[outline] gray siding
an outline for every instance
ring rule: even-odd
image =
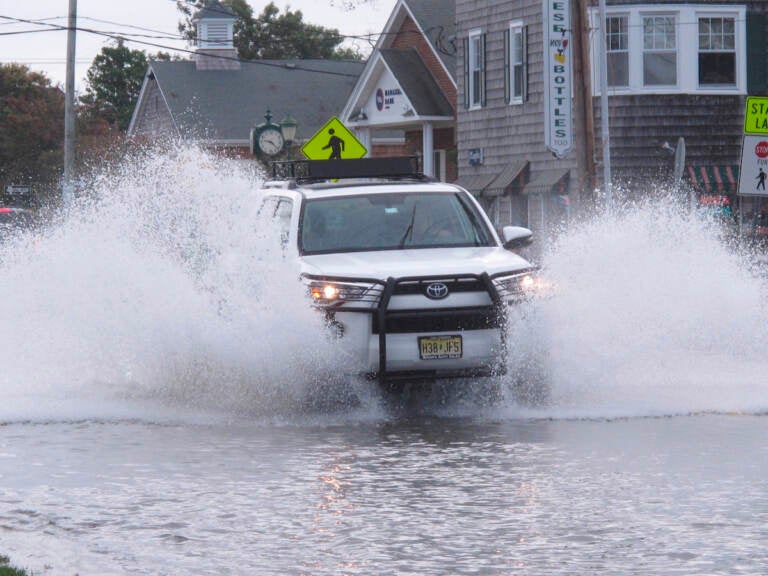
[[[686,146],[686,166],[717,166],[736,165],[740,163],[745,97],[740,95],[662,94],[643,94],[639,95],[611,95],[609,101],[611,152],[611,161],[615,183],[628,189],[646,187],[672,179],[674,156],[662,148],[664,142],[675,145],[679,137],[684,137]],[[746,6],[748,17],[755,14],[768,14],[768,1],[727,0],[712,2],[700,0],[690,3]],[[762,55],[751,53],[747,64],[748,74],[748,86],[756,73],[766,74],[765,54],[768,50],[768,42],[762,41]],[[593,101],[595,124],[595,152],[599,162],[602,156],[600,100],[597,96]],[[641,2],[626,0],[608,0],[607,5],[668,4],[684,4],[673,0],[645,0]],[[768,38],[768,30],[764,30],[763,39]],[[592,6],[597,6],[597,0],[590,0]]]
[[[142,99],[139,105],[133,127],[132,126],[131,135],[151,135],[155,136],[159,135],[176,134],[177,132],[174,126],[171,114],[164,100],[154,76],[150,76],[147,80]]]
[[[542,0],[457,0],[458,72],[458,112],[457,129],[459,177],[497,173],[509,161],[524,159],[530,161],[531,180],[544,170],[571,168],[570,191],[573,207],[578,208],[579,199],[589,200],[592,188],[588,175],[591,168],[599,183],[602,173],[599,97],[590,98],[591,63],[581,41],[588,42],[587,26],[582,26],[582,35],[574,34],[574,150],[563,160],[556,159],[544,146],[543,94]],[[739,164],[745,95],[668,94],[611,95],[610,105],[611,158],[615,183],[631,185],[632,191],[641,191],[672,176],[673,155],[661,148],[665,141],[675,145],[679,137],[686,138],[686,164],[696,166],[723,166]],[[748,25],[747,87],[751,95],[768,95],[768,0],[697,0],[694,4],[731,5],[746,6]],[[511,20],[522,20],[528,31],[528,101],[521,105],[507,105],[504,101],[504,31]],[[463,40],[469,31],[478,28],[486,33],[487,106],[479,110],[463,109],[465,90]],[[686,4],[675,0],[608,0],[609,5]],[[484,148],[484,165],[475,167],[468,165],[468,149]],[[574,30],[578,29],[578,0],[571,0]],[[586,0],[586,6],[597,6],[597,0]],[[590,115],[595,126],[589,127]]]
[[[564,159],[556,159],[544,144],[543,63],[544,56],[541,0],[457,0],[457,33],[459,40],[467,37],[469,31],[479,28],[486,32],[486,75],[487,97],[486,106],[478,110],[468,110],[463,107],[465,87],[463,73],[457,74],[459,107],[457,129],[459,176],[496,174],[508,163],[519,160],[528,160],[530,164],[530,176],[533,181],[541,171],[556,169],[571,169],[569,193],[577,203],[581,186],[579,168],[583,162],[579,156],[584,154],[583,140],[578,136],[584,132],[584,114],[578,114],[579,101],[577,93],[574,115],[574,149]],[[504,32],[512,21],[521,21],[527,28],[528,80],[528,100],[521,104],[506,104],[504,88]],[[484,148],[484,165],[475,167],[468,164],[468,149]],[[583,85],[579,71],[574,70],[574,90],[578,93]],[[535,228],[537,224],[523,215],[525,221],[520,222],[520,215],[514,217],[514,206],[512,219]],[[458,58],[457,71],[463,71],[465,55],[460,48]],[[579,49],[578,38],[574,37],[574,51]],[[512,201],[525,209],[526,202]]]
[[[611,159],[615,184],[619,185],[646,184],[663,181],[672,176],[674,156],[662,148],[665,141],[674,146],[679,137],[684,137],[686,146],[686,164],[695,166],[706,165],[739,165],[743,130],[744,97],[736,95],[697,95],[693,94],[655,95],[611,96],[609,100]],[[601,158],[602,146],[600,139],[600,98],[594,99],[596,146],[596,153]]]

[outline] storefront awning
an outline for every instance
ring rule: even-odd
[[[544,170],[536,174],[532,180],[523,188],[523,194],[527,195],[536,194],[566,194],[568,187],[570,176],[570,169],[551,169],[549,170]]]
[[[699,193],[706,194],[718,193],[723,194],[736,194],[738,187],[739,169],[739,165],[728,165],[724,166],[687,166],[685,175],[688,181]]]
[[[459,177],[454,183],[466,189],[474,195],[479,196],[493,180],[495,180],[497,176],[496,174],[486,174],[484,175],[464,175]]]
[[[509,194],[520,193],[527,180],[529,161],[522,160],[508,164],[499,174],[487,187],[484,192],[483,196],[500,196]]]
[[[455,183],[463,187],[477,196],[489,197],[520,193],[527,180],[529,172],[528,168],[529,162],[524,160],[509,163],[500,172],[487,174],[471,175],[462,175]]]

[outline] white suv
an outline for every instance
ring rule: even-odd
[[[267,182],[260,214],[275,218],[288,258],[296,258],[311,304],[326,315],[327,324],[356,364],[356,371],[389,385],[402,380],[420,380],[501,373],[504,369],[504,326],[507,306],[526,298],[535,283],[532,264],[509,249],[530,242],[531,231],[521,227],[505,227],[500,240],[486,214],[474,197],[460,186],[432,181],[414,172],[412,158],[328,161],[303,161],[275,167],[291,172],[286,179]]]

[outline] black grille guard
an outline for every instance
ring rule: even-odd
[[[432,281],[445,281],[476,280],[484,287],[490,298],[495,317],[498,318],[498,325],[503,327],[506,315],[501,296],[488,273],[483,273],[479,275],[473,274],[445,275],[389,278],[384,282],[377,279],[367,278],[339,277],[312,275],[307,274],[302,276],[308,280],[323,281],[356,282],[383,285],[378,303],[375,307],[350,306],[343,304],[329,307],[325,310],[331,316],[336,311],[366,312],[375,315],[375,325],[378,331],[379,345],[379,371],[371,376],[378,378],[380,384],[385,385],[389,376],[387,368],[387,353],[386,338],[389,333],[388,326],[389,304],[397,286],[402,283],[426,283]],[[436,313],[435,309],[424,311],[424,315],[432,315]],[[502,342],[505,342],[506,331],[502,329],[501,334]],[[457,371],[455,375],[460,376],[465,375],[467,371]],[[446,377],[452,376],[446,373]]]

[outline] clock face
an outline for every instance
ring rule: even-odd
[[[262,153],[269,155],[276,155],[283,149],[284,141],[282,134],[278,130],[267,128],[260,133],[258,137],[258,146]]]

